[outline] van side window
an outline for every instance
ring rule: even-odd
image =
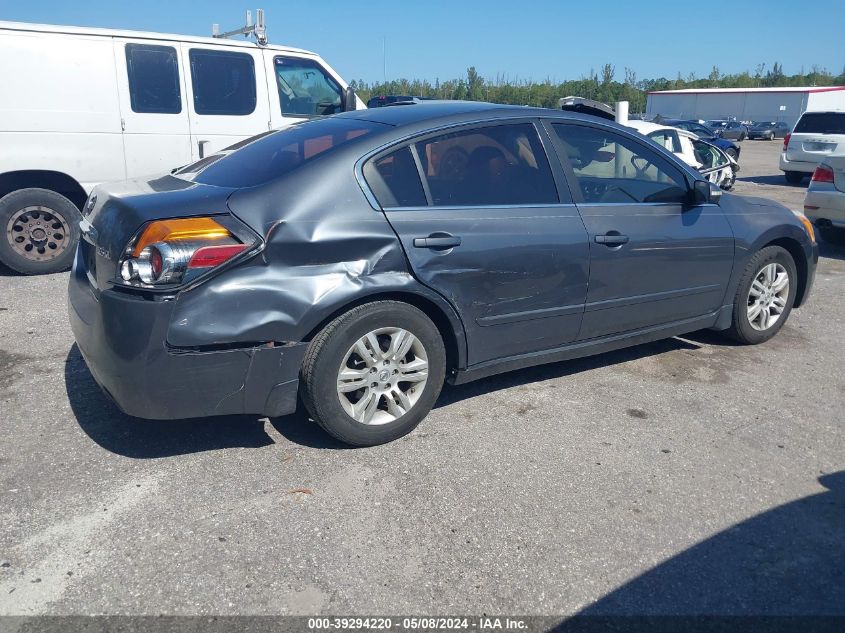
[[[256,78],[253,57],[246,53],[200,49],[191,49],[189,53],[194,99],[194,110],[199,115],[229,115],[234,116],[251,114],[256,109]]]
[[[172,47],[129,43],[125,45],[125,50],[131,107],[133,112],[141,113],[179,114],[182,109],[179,72],[176,50]]]
[[[277,56],[274,59],[274,68],[282,115],[292,117],[304,117],[333,114],[341,111],[341,87],[317,61],[305,58]]]

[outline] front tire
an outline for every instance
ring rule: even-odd
[[[313,339],[305,356],[301,372],[301,394],[303,402],[314,420],[328,433],[342,442],[356,446],[371,446],[392,441],[412,431],[432,409],[445,379],[446,357],[444,344],[438,329],[425,313],[411,305],[395,301],[378,301],[356,307],[333,320]]]
[[[81,218],[79,210],[69,199],[53,191],[37,188],[16,190],[0,199],[0,262],[15,271],[28,275],[54,273],[69,269],[73,261],[80,234],[79,222]]]
[[[781,328],[788,318],[795,300],[798,281],[797,270],[791,255],[784,248],[777,246],[770,246],[762,249],[752,256],[748,263],[741,279],[734,299],[732,324],[728,331],[731,337],[744,344],[759,344],[771,339]]]

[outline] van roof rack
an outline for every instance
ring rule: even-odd
[[[219,24],[215,23],[212,26],[212,38],[229,38],[241,35],[248,37],[251,35],[255,37],[258,44],[262,46],[267,45],[268,41],[266,31],[265,15],[263,9],[256,9],[256,21],[253,22],[251,9],[246,11],[245,22],[245,26],[235,30],[221,33]]]

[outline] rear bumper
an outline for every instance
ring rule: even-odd
[[[167,348],[166,337],[175,301],[153,301],[109,289],[95,294],[77,254],[69,284],[69,318],[76,342],[95,380],[123,411],[134,416],[152,419],[175,419],[236,414],[251,414],[277,416],[292,413],[296,407],[299,369],[308,343],[295,343],[272,347],[257,346],[217,351],[194,352]]]
[[[808,190],[804,202],[804,215],[813,222],[828,221],[833,225],[839,227],[845,227],[845,193],[839,191],[829,185],[821,184],[820,186],[829,186],[829,191],[814,189]]]
[[[780,170],[786,172],[786,171],[801,172],[811,174],[821,161],[814,162],[789,160],[786,157],[785,153],[781,153],[779,163]]]

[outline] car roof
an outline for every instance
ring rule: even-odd
[[[396,127],[421,128],[433,128],[454,123],[515,117],[541,117],[601,122],[605,124],[614,124],[610,121],[589,115],[546,108],[467,101],[441,100],[428,100],[417,102],[401,102],[382,107],[341,113],[333,116],[374,122]]]

